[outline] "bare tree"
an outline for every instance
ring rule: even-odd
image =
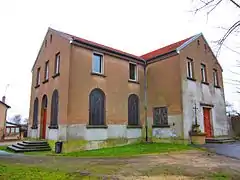
[[[193,11],[195,14],[199,12],[200,11],[206,11],[207,17],[207,19],[209,15],[224,2],[229,2],[232,6],[237,8],[239,12],[239,16],[240,14],[240,2],[238,2],[235,0],[193,0],[193,2],[197,3],[197,4]],[[227,28],[221,28],[226,31],[225,32],[223,36],[218,40],[215,42],[219,45],[216,55],[218,55],[227,38],[231,35],[235,35],[239,33],[240,22],[240,18],[233,23]],[[224,13],[226,13],[225,11]]]
[[[229,27],[218,27],[224,31],[223,37],[219,37],[219,39],[215,41],[213,41],[217,46],[216,56],[218,56],[222,47],[223,47],[231,51],[240,55],[240,52],[236,50],[237,46],[235,49],[230,47],[225,43],[227,39],[231,36],[237,36],[237,38],[239,38],[240,28],[240,1],[238,0],[192,0],[193,3],[195,3],[195,7],[193,9],[194,14],[196,14],[200,12],[201,11],[206,12],[207,18],[208,19],[210,14],[222,5],[227,5],[223,3],[227,3],[237,10],[238,14],[237,15],[237,20],[233,21],[229,19],[229,22],[234,22],[229,24]],[[237,88],[237,93],[240,93],[240,75],[239,71],[235,72],[231,70],[229,71],[237,77],[237,79],[226,79],[225,83],[233,85]],[[238,60],[237,59],[236,66],[236,67],[240,68],[240,61]],[[229,13],[225,11],[224,11],[223,13]]]

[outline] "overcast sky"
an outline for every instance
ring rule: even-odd
[[[192,0],[126,0],[63,0],[5,0],[0,0],[0,7],[0,92],[0,96],[5,94],[6,85],[9,84],[6,94],[7,98],[7,102],[12,108],[9,110],[8,117],[18,113],[28,118],[29,111],[31,76],[31,69],[48,28],[50,27],[125,51],[133,54],[140,55],[174,42],[202,32],[211,46],[211,42],[218,39],[223,35],[224,31],[216,27],[221,26],[226,27],[230,26],[237,17],[237,11],[235,7],[229,3],[225,3],[218,8],[214,13],[209,16],[208,22],[204,12],[196,15],[190,12],[193,8]],[[240,55],[231,51],[224,47],[218,59],[224,70],[224,80],[239,78],[230,72]],[[225,92],[226,100],[232,103],[240,110],[240,95],[237,95],[235,86],[225,83]],[[236,36],[227,40],[227,45],[232,48],[236,47],[237,40]]]

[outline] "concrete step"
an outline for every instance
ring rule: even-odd
[[[46,148],[50,148],[50,146],[49,145],[41,146],[26,146],[18,144],[14,144],[11,146],[13,146],[20,149],[39,149]]]
[[[232,137],[225,137],[221,138],[206,138],[206,143],[232,143],[236,142],[236,140],[231,138]]]
[[[48,142],[46,141],[23,141],[23,143],[31,145],[40,144],[48,144]]]
[[[22,142],[18,142],[20,143],[16,143],[19,145],[29,147],[30,147],[34,146],[32,147],[37,146],[48,146],[48,143],[42,143],[38,144],[40,143],[31,144]]]
[[[41,151],[51,151],[51,148],[47,148],[35,149],[22,149],[15,147],[11,145],[11,146],[6,147],[8,148],[8,149],[17,153],[20,152],[26,152]]]

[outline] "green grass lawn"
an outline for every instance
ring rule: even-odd
[[[105,148],[95,150],[91,150],[72,152],[58,154],[54,154],[56,153],[52,151],[40,152],[26,152],[23,154],[32,155],[44,155],[51,156],[56,155],[63,156],[84,157],[125,157],[141,155],[145,154],[149,154],[164,153],[174,151],[191,150],[195,148],[185,144],[165,143],[135,143],[137,144],[132,144],[128,145],[115,147]],[[0,150],[8,151],[6,146],[0,146]]]
[[[152,143],[148,144],[142,143],[136,143],[138,144],[133,144],[117,147],[99,149],[95,150],[81,151],[65,153],[61,154],[65,156],[84,157],[122,157],[127,156],[125,157],[132,156],[146,154],[167,153],[165,152],[175,151],[190,150],[194,149],[194,148],[188,145],[183,144],[163,143]]]
[[[0,179],[7,180],[22,180],[20,179],[28,180],[35,179],[39,180],[45,178],[43,179],[50,180],[55,179],[60,180],[71,179],[79,179],[76,175],[72,174],[68,174],[68,173],[55,170],[53,170],[37,167],[33,167],[22,165],[21,166],[19,165],[12,164],[0,163]]]

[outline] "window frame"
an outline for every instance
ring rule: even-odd
[[[129,67],[128,65],[129,69],[129,81],[137,82],[138,80],[138,68],[137,63],[131,62],[129,62]],[[131,79],[131,76],[130,78],[131,74],[131,70],[130,66],[131,64],[135,66],[135,79]]]
[[[41,82],[41,76],[40,71],[41,73],[41,69],[39,66],[37,69],[36,82],[35,87],[39,87]]]
[[[48,59],[45,63],[44,77],[44,82],[47,82],[49,79],[49,61]]]
[[[217,69],[213,69],[213,82],[215,87],[221,87],[219,85],[219,81],[218,70]],[[215,78],[216,76],[216,80]]]
[[[61,56],[60,52],[59,52],[55,54],[55,58],[54,69],[54,73],[53,78],[59,75],[60,75],[60,70]],[[58,57],[60,58],[57,58]]]
[[[92,65],[91,70],[92,74],[95,74],[104,75],[104,54],[103,53],[95,52],[95,50],[92,54]],[[95,55],[98,56],[102,57],[100,59],[100,72],[94,71],[94,59]]]
[[[187,78],[190,79],[194,80],[194,63],[192,58],[187,57]],[[190,67],[189,65],[190,63]]]
[[[153,107],[153,125],[151,126],[156,127],[168,128],[170,127],[169,122],[169,116],[168,118],[169,114],[169,110],[167,106],[155,106],[157,107]],[[166,119],[166,123],[164,123],[164,121],[160,119],[158,123],[158,121],[156,121],[155,116],[155,110],[159,110],[161,109],[165,109],[166,111],[167,118]]]
[[[207,83],[208,80],[207,75],[207,69],[205,64],[201,63],[201,69],[200,67],[201,75],[201,82],[203,83]]]

